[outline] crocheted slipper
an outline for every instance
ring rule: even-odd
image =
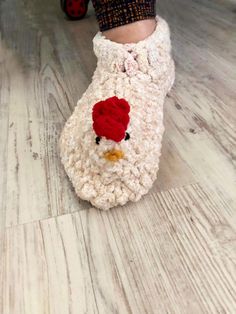
[[[94,51],[98,59],[97,67],[94,73],[91,84],[78,102],[72,115],[68,120],[62,132],[60,139],[60,148],[61,160],[78,196],[83,199],[91,202],[95,207],[106,210],[117,205],[123,205],[128,201],[137,201],[149,191],[157,175],[163,131],[163,105],[166,94],[171,88],[174,81],[174,63],[171,57],[171,48],[168,24],[158,16],[156,17],[157,25],[155,31],[147,38],[135,44],[119,44],[106,39],[99,31],[93,39]]]

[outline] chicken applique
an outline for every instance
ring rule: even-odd
[[[92,113],[93,123],[93,128],[97,136],[95,140],[98,146],[102,138],[113,141],[118,143],[123,140],[127,140],[131,137],[128,132],[126,132],[130,119],[129,117],[130,107],[128,102],[124,99],[113,96],[103,101],[99,101],[94,105]],[[104,153],[104,158],[110,161],[117,161],[125,156],[121,150],[113,149]]]

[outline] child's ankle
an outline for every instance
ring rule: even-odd
[[[112,40],[112,41],[125,44],[126,43],[136,43],[141,40],[143,40],[153,33],[153,30],[154,32],[156,26],[156,22],[155,18],[151,18],[149,19],[143,20],[120,26],[103,32],[103,35],[108,39]]]

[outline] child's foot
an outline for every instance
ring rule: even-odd
[[[83,199],[89,201],[96,207],[106,210],[117,205],[123,205],[130,200],[136,201],[149,191],[157,175],[163,131],[163,105],[166,94],[170,89],[174,81],[174,64],[172,59],[168,25],[162,18],[156,16],[157,24],[156,29],[149,37],[135,44],[122,44],[113,42],[106,38],[99,32],[93,40],[95,53],[98,59],[97,67],[93,76],[92,82],[79,101],[72,115],[68,120],[61,135],[60,142],[61,160],[78,196]]]

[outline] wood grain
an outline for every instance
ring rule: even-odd
[[[65,20],[58,1],[0,0],[0,314],[20,314],[149,313],[161,314],[170,313],[236,313],[236,137],[236,61],[236,37],[235,3],[231,0],[167,0],[158,2],[158,12],[168,20],[172,34],[173,52],[176,63],[176,83],[165,103],[165,132],[158,178],[149,194],[139,202],[105,212],[96,211],[87,203],[77,198],[60,162],[58,152],[58,138],[65,122],[71,114],[77,101],[88,86],[96,65],[96,59],[92,50],[92,39],[98,29],[91,3],[86,18],[78,22]]]
[[[7,228],[4,246],[2,294],[4,314],[15,313],[55,313],[59,314],[74,313],[236,313],[236,283],[235,272],[236,264],[235,211],[222,199],[197,184],[185,187],[148,195],[138,203],[130,204],[123,208],[117,208],[107,213],[92,209],[23,225]]]

